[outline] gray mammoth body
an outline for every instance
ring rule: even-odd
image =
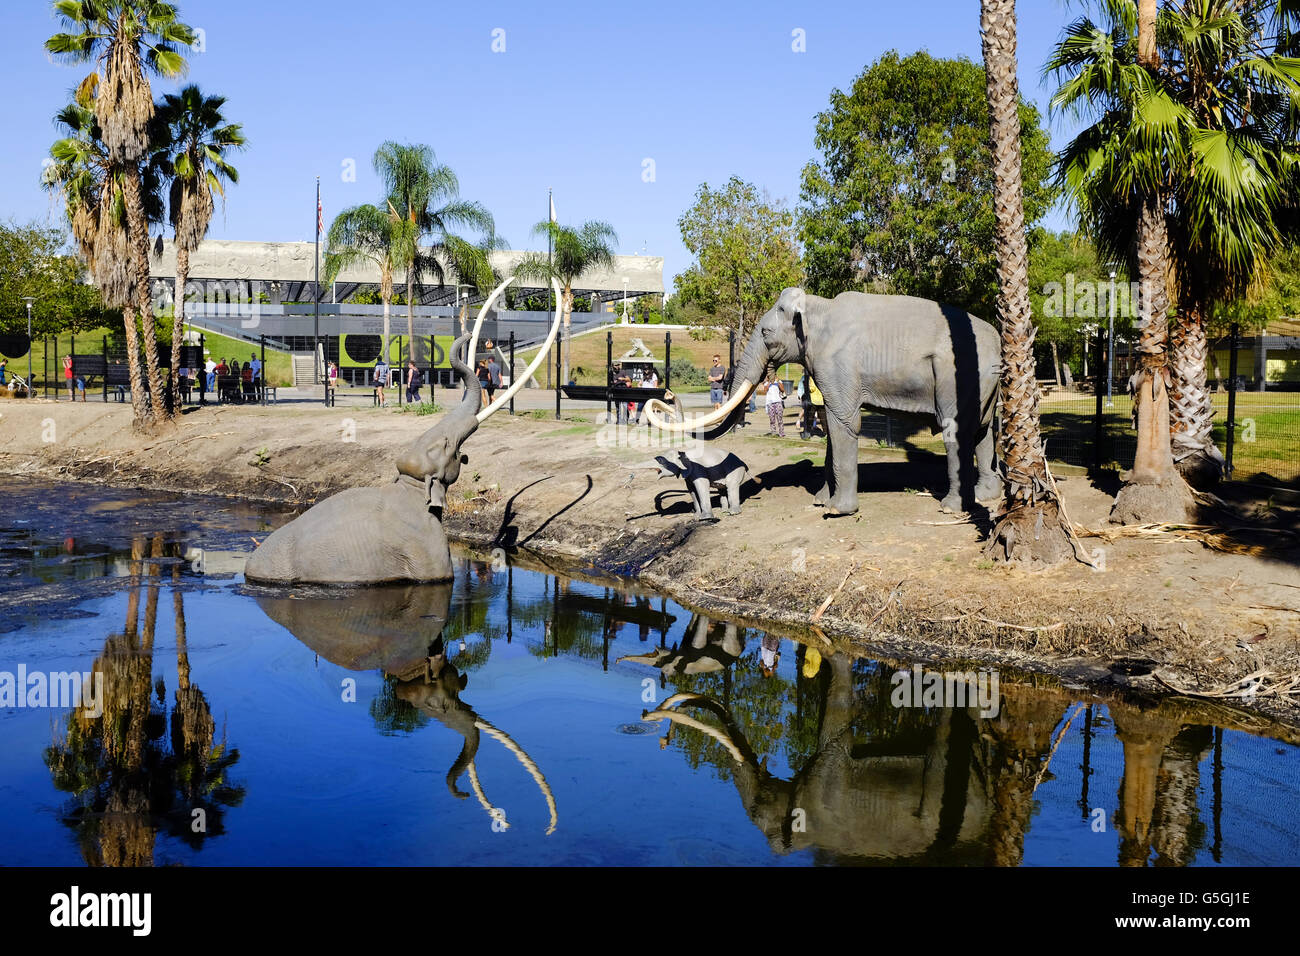
[[[660,465],[660,477],[674,476],[683,478],[692,496],[696,518],[712,519],[711,494],[715,488],[722,493],[726,514],[736,515],[741,512],[740,489],[747,476],[747,465],[738,456],[712,445],[707,445],[697,450],[678,451],[674,457],[659,456],[655,459]]]
[[[457,354],[469,338],[462,336],[452,345],[451,363],[465,387],[461,403],[405,449],[397,460],[398,477],[389,485],[345,490],[322,501],[268,537],[249,558],[245,570],[246,579],[255,583],[349,585],[450,580],[452,576],[450,551],[440,520],[447,488],[458,478],[464,460],[460,445],[477,429],[481,397],[479,381]]]
[[[861,409],[922,421],[944,435],[949,486],[942,503],[946,510],[960,510],[968,500],[990,500],[1000,495],[1003,483],[995,467],[993,422],[1000,376],[1000,338],[993,326],[957,308],[914,297],[845,292],[830,300],[788,287],[758,323],[734,369],[732,392],[723,408],[690,424],[676,425],[655,419],[665,408],[653,405],[647,410],[653,424],[671,430],[703,430],[712,438],[736,424],[749,394],[769,369],[791,361],[804,365],[824,397],[829,432],[824,485],[815,499],[837,515],[857,512],[857,464]]]

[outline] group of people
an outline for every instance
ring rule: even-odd
[[[256,401],[258,388],[262,385],[263,366],[255,354],[250,354],[250,360],[242,365],[232,358],[229,362],[223,357],[218,363],[209,358],[205,365],[207,391],[219,391],[219,400],[238,403]],[[188,369],[181,369],[181,382],[188,381]]]
[[[611,371],[615,387],[659,388],[659,380],[656,370],[651,366],[645,371],[638,382],[623,368],[621,363],[615,363]],[[617,402],[617,423],[639,425],[641,412],[645,403],[637,401]]]
[[[386,407],[385,387],[389,387],[392,369],[381,355],[376,361],[372,374],[372,381],[376,402],[379,407]],[[422,401],[421,392],[424,376],[413,360],[409,360],[404,371],[405,399],[407,403],[418,403]],[[336,363],[330,363],[329,372],[330,387],[337,387],[338,369]]]
[[[795,397],[799,400],[801,409],[800,420],[801,438],[806,440],[819,435],[824,437],[828,432],[824,398],[811,377],[805,372],[795,389]],[[773,370],[750,396],[746,411],[755,412],[754,394],[762,391],[769,420],[769,434],[785,437],[785,415],[786,387]],[[731,383],[731,372],[722,364],[720,354],[715,354],[709,371],[710,399],[715,411],[722,406]],[[742,416],[740,427],[749,424]]]

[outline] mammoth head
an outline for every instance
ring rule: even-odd
[[[797,360],[802,356],[805,336],[804,320],[807,304],[807,297],[803,288],[791,287],[783,290],[774,305],[759,321],[738,369],[748,372],[747,360],[756,360],[760,354],[756,347],[751,356],[751,346],[762,345],[762,355],[765,359],[765,366],[775,365]],[[755,368],[753,373],[761,378],[766,368]]]

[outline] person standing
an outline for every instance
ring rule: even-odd
[[[713,359],[713,364],[709,371],[708,379],[710,388],[710,397],[714,410],[720,408],[724,400],[724,380],[726,376],[726,370],[721,362],[719,354],[714,354]]]
[[[809,383],[810,401],[824,437],[828,436],[829,432],[827,416],[824,399],[814,380],[810,376]]]
[[[339,375],[339,369],[337,363],[331,362],[328,368],[328,375],[329,385],[332,389],[337,387],[337,383]]]
[[[784,439],[784,384],[777,379],[775,371],[769,378],[765,386],[766,392],[766,405],[769,421],[769,434],[776,434]]]
[[[419,403],[421,399],[420,395],[421,377],[418,369],[413,360],[408,360],[408,364],[406,372],[406,401],[412,403]]]
[[[382,356],[376,359],[373,375],[374,392],[376,401],[379,407],[386,407],[384,389],[387,384],[390,372],[390,368]]]
[[[488,377],[487,390],[487,395],[489,403],[493,400],[494,394],[501,384],[501,370],[494,356],[490,354],[487,364]],[[490,341],[488,345],[489,350],[493,347]]]
[[[206,375],[206,391],[211,392],[215,392],[216,384],[217,366],[216,362],[209,357],[206,362],[204,367]]]
[[[75,386],[73,372],[73,357],[69,354],[63,358],[63,365],[65,382],[69,392],[70,401],[75,401]]]

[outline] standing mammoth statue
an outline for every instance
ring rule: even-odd
[[[792,361],[805,367],[823,394],[829,429],[824,485],[815,498],[833,514],[848,515],[857,511],[857,450],[861,408],[923,423],[943,433],[949,483],[942,504],[945,510],[960,511],[971,499],[985,501],[1000,497],[1003,482],[995,468],[993,421],[1000,375],[1000,336],[992,326],[958,308],[915,297],[844,292],[830,300],[788,287],[758,322],[734,371],[730,396],[721,408],[690,423],[666,421],[667,406],[651,400],[646,413],[652,424],[669,431],[697,431],[713,438],[735,426],[752,391],[771,369]]]

